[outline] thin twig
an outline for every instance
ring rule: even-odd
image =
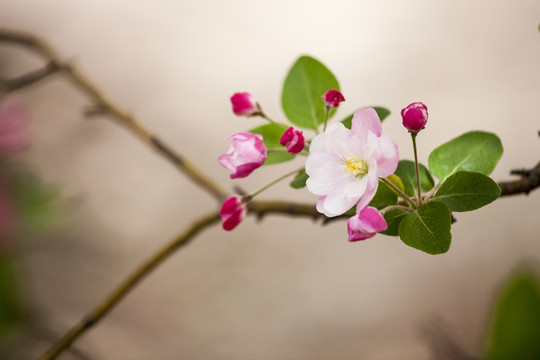
[[[200,232],[204,229],[216,223],[220,218],[218,213],[214,212],[202,217],[193,223],[190,227],[141,265],[138,269],[116,288],[113,293],[104,300],[95,308],[85,316],[74,326],[57,342],[50,347],[40,358],[40,360],[51,360],[56,358],[84,333],[103,318],[110,311],[147,275],[155,268],[178,249],[187,244]]]
[[[52,62],[48,62],[45,66],[41,68],[11,79],[0,79],[0,92],[9,92],[19,90],[31,85],[35,84],[48,77],[60,71],[61,70],[56,63]]]
[[[46,60],[48,64],[44,69],[26,75],[20,78],[9,81],[4,80],[3,85],[4,91],[9,91],[36,83],[60,70],[78,89],[89,97],[94,103],[93,107],[101,110],[104,114],[108,114],[119,123],[125,126],[159,154],[171,162],[194,182],[216,198],[220,203],[228,196],[224,190],[189,161],[176,152],[169,146],[148,130],[132,115],[111,101],[95,84],[73,65],[65,63],[45,41],[27,33],[4,29],[0,29],[0,42],[16,44],[31,50]]]
[[[95,325],[104,317],[146,276],[172,254],[181,247],[186,245],[197,235],[204,229],[217,223],[220,218],[219,213],[213,212],[202,217],[196,221],[186,230],[157,252],[140,266],[125,280],[106,298],[96,307],[86,315],[70,329],[40,357],[40,360],[49,360],[56,359],[61,353],[69,348],[78,338]],[[261,219],[266,215],[272,213],[280,213],[295,216],[302,216],[316,219],[325,217],[317,211],[313,205],[292,203],[281,201],[252,201],[250,205],[249,213],[256,216]],[[341,219],[346,217],[336,217],[335,219]]]

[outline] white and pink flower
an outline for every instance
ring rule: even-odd
[[[292,127],[285,131],[285,132],[280,139],[280,144],[285,147],[290,154],[297,154],[303,150],[305,145],[305,139],[301,131],[296,130]]]
[[[236,93],[230,98],[233,109],[234,114],[238,116],[253,116],[257,115],[261,113],[261,109],[253,95],[247,92],[241,93]]]
[[[232,171],[230,178],[233,179],[246,177],[263,164],[267,157],[267,150],[263,142],[263,137],[259,134],[255,134],[247,132],[240,132],[230,136],[233,142],[226,154],[219,156],[218,161],[225,168]]]
[[[388,226],[386,221],[376,208],[368,206],[349,219],[347,224],[349,239],[351,242],[368,239],[374,236],[378,232],[386,230]]]
[[[351,130],[347,129],[342,123],[336,123],[329,125],[325,131],[314,138],[310,146],[310,153],[306,161],[306,171],[309,176],[306,184],[309,191],[319,197],[317,204],[317,210],[329,217],[337,216],[344,213],[356,204],[358,212],[368,205],[376,193],[379,179],[393,174],[397,167],[399,158],[397,146],[389,135],[381,135],[382,129],[380,119],[373,108],[358,110],[353,116]]]

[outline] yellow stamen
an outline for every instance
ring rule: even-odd
[[[343,156],[342,161],[343,161],[345,165],[344,170],[346,173],[351,173],[355,176],[359,176],[361,177],[367,174],[369,169],[368,165],[365,161],[360,159],[356,155],[345,159]]]

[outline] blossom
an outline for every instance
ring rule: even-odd
[[[427,107],[423,103],[419,102],[414,102],[409,105],[401,111],[401,115],[403,120],[403,124],[405,128],[412,132],[418,132],[423,129],[428,119],[428,114]]]
[[[30,145],[30,139],[28,128],[29,117],[25,108],[18,102],[10,98],[0,101],[0,151],[4,154],[10,155],[24,149]]]
[[[388,226],[386,221],[376,208],[368,206],[349,219],[347,224],[349,239],[350,242],[364,240],[373,237],[378,232],[386,230]]]
[[[240,223],[244,218],[247,212],[247,208],[243,199],[236,195],[230,197],[225,200],[221,208],[220,213],[222,224],[223,230],[230,231],[240,224]]]
[[[253,95],[247,92],[241,93],[235,93],[230,99],[233,107],[233,111],[235,115],[240,116],[253,116],[261,113],[261,109]]]
[[[301,131],[296,130],[291,126],[282,136],[280,140],[280,144],[285,147],[286,147],[288,152],[292,154],[296,154],[300,152],[304,149],[305,144],[305,140],[303,135]]]
[[[325,104],[325,106],[330,107],[334,107],[334,108],[338,107],[339,103],[345,100],[344,96],[337,90],[328,90],[322,97],[323,100]]]
[[[306,161],[306,173],[310,176],[306,184],[309,191],[319,197],[316,210],[330,217],[341,215],[355,205],[359,211],[369,204],[376,192],[378,185],[378,177],[386,177],[392,174],[396,170],[398,162],[398,153],[397,146],[389,135],[381,135],[382,129],[380,119],[373,108],[358,110],[353,116],[351,130],[347,129],[342,123],[336,123],[329,125],[325,131],[314,138],[310,146],[310,153]]]
[[[233,141],[227,153],[219,156],[218,161],[222,166],[234,172],[230,176],[231,179],[247,177],[252,172],[263,164],[267,157],[267,150],[263,142],[263,137],[259,134],[255,134],[247,132],[239,132],[228,137]]]

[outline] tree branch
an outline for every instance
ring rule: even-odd
[[[533,190],[540,187],[540,161],[536,166],[530,169],[526,170],[512,170],[511,173],[513,175],[517,175],[521,177],[519,180],[499,182],[498,184],[501,189],[501,196],[515,195],[523,193],[527,195]]]
[[[39,82],[47,77],[56,73],[62,69],[54,62],[50,62],[40,69],[27,73],[18,77],[10,79],[0,79],[0,92],[9,92],[16,91]]]
[[[13,91],[35,84],[51,75],[61,72],[82,92],[91,99],[93,103],[86,116],[108,115],[121,124],[125,126],[159,154],[172,163],[198,185],[215,197],[220,202],[226,198],[226,192],[187,160],[173,150],[161,140],[141,125],[136,118],[112,102],[84,75],[76,68],[62,61],[53,49],[44,41],[32,35],[0,28],[0,42],[10,43],[25,47],[42,57],[48,63],[43,68],[12,79],[3,80],[0,86],[0,90]],[[197,220],[186,230],[140,266],[105,299],[94,309],[85,316],[42,356],[42,360],[55,359],[77,339],[105,316],[147,275],[178,249],[187,244],[204,229],[219,221],[219,213],[213,212]],[[254,201],[249,204],[248,213],[260,219],[269,214],[280,214],[310,218],[314,220],[322,219],[323,224],[333,221],[347,219],[349,215],[328,218],[318,212],[313,204],[300,204],[283,201]],[[523,193],[527,194],[540,186],[540,162],[534,169],[514,171],[511,173],[521,176],[520,180],[498,183],[502,190],[501,197]]]
[[[148,130],[132,115],[114,103],[93,83],[80,71],[76,67],[63,62],[53,49],[45,41],[30,34],[6,29],[0,29],[0,42],[9,43],[25,47],[42,57],[49,64],[42,69],[32,72],[15,79],[3,81],[4,90],[10,91],[34,84],[59,71],[63,74],[83,93],[92,100],[95,108],[100,109],[101,113],[109,115],[119,123],[125,126],[159,154],[172,163],[194,182],[221,202],[227,197],[227,193],[209,177],[202,173],[196,166],[176,152],[169,146]]]
[[[204,229],[216,223],[220,218],[219,213],[213,212],[202,217],[196,221],[186,230],[174,239],[145,262],[132,274],[124,281],[105,299],[95,308],[85,316],[74,326],[57,342],[50,347],[40,358],[40,360],[48,360],[55,359],[86,331],[96,324],[106,315],[147,275],[173,253],[181,247],[186,245],[199,233]]]

